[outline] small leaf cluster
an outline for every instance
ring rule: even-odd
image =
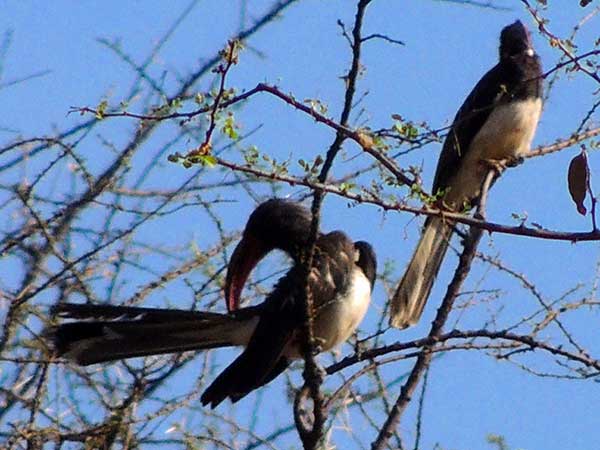
[[[312,163],[308,162],[303,159],[298,159],[298,163],[302,168],[304,170],[305,174],[313,176],[317,176],[320,170],[320,168],[324,161],[322,157],[319,154]]]
[[[108,107],[108,101],[105,99],[99,103],[95,109],[96,109],[96,113],[95,115],[96,119],[101,120],[104,118]]]
[[[216,157],[211,154],[211,147],[210,143],[203,143],[197,148],[183,155],[178,152],[168,155],[168,161],[182,164],[184,168],[190,168],[194,165],[199,165],[209,167],[214,167],[218,161]]]
[[[322,102],[318,99],[314,99],[306,98],[308,99],[304,99],[304,103],[310,106],[312,110],[316,111],[317,112],[322,115],[325,115],[328,111],[328,107]]]
[[[234,116],[232,112],[228,112],[228,113],[221,128],[222,133],[228,137],[233,140],[237,140],[239,137],[238,131],[237,133],[238,126],[235,122]]]
[[[415,139],[420,135],[419,129],[415,126],[413,122],[409,121],[404,121],[402,117],[397,114],[393,114],[392,117],[394,121],[392,128],[395,132],[404,137],[408,139]]]

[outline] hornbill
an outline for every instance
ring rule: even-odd
[[[310,213],[299,204],[281,199],[271,199],[259,205],[251,215],[228,266],[225,290],[229,313],[100,305],[58,303],[53,309],[58,318],[77,320],[58,325],[49,330],[52,345],[57,355],[66,357],[81,365],[85,365],[133,357],[232,346],[245,346],[245,350],[214,380],[201,397],[201,402],[214,408],[227,397],[235,402],[279,375],[293,359],[302,358],[304,311],[302,301],[306,278],[301,260],[308,241],[311,219]],[[314,304],[314,334],[318,350],[325,351],[345,341],[359,325],[369,304],[376,273],[376,258],[372,247],[364,241],[353,242],[340,230],[317,236],[313,261],[308,274],[308,288]],[[241,308],[239,298],[247,278],[256,264],[273,249],[280,249],[288,253],[294,261],[292,267],[279,281],[262,304]]]
[[[458,111],[443,145],[434,179],[432,193],[444,208],[461,211],[477,205],[485,176],[494,164],[498,165],[514,163],[529,150],[540,117],[542,106],[542,87],[541,64],[533,48],[529,31],[519,20],[501,30],[498,64],[485,74],[470,93]],[[430,216],[425,222],[420,239],[412,258],[392,299],[390,324],[399,328],[405,328],[418,322],[447,249],[453,230],[453,223],[445,218]]]

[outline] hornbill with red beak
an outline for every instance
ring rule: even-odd
[[[481,187],[491,165],[515,161],[529,150],[541,114],[542,102],[542,78],[540,61],[533,48],[530,33],[519,20],[502,30],[500,38],[499,62],[480,79],[458,111],[444,143],[435,174],[432,193],[439,196],[441,205],[449,210],[461,211],[477,205],[481,194]],[[391,302],[391,326],[403,328],[413,325],[419,320],[449,244],[454,224],[449,220],[436,216],[430,216],[425,222],[419,243]]]
[[[301,263],[308,241],[311,219],[310,212],[297,203],[274,198],[259,205],[249,218],[242,237],[231,258],[226,278],[225,292],[229,314],[209,312],[117,306],[61,303],[52,308],[59,318],[77,320],[52,327],[49,332],[56,354],[84,365],[133,357],[232,346],[245,346],[245,350],[218,376],[202,395],[201,401],[214,407],[227,398],[235,402],[257,388],[269,382],[285,370],[291,360],[302,357],[304,310],[302,302],[305,278]],[[360,323],[368,307],[376,273],[376,258],[372,247],[364,241],[353,242],[340,230],[317,236],[313,261],[308,276],[308,287],[314,303],[314,334],[319,351],[326,351],[347,340]],[[240,308],[240,296],[249,274],[259,261],[273,249],[282,249],[293,259],[293,266],[277,283],[262,304]]]

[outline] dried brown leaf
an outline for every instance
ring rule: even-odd
[[[568,183],[569,191],[579,213],[584,215],[588,212],[584,204],[586,196],[589,177],[589,170],[586,151],[583,151],[571,160],[568,171]]]

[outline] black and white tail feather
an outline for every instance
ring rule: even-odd
[[[63,319],[76,319],[76,322],[67,322],[51,328],[47,331],[57,355],[70,359],[81,365],[87,365],[133,357],[233,346],[240,346],[246,344],[257,323],[257,316],[242,313],[234,316],[218,313],[119,306],[62,303],[54,307],[52,313],[57,317]]]

